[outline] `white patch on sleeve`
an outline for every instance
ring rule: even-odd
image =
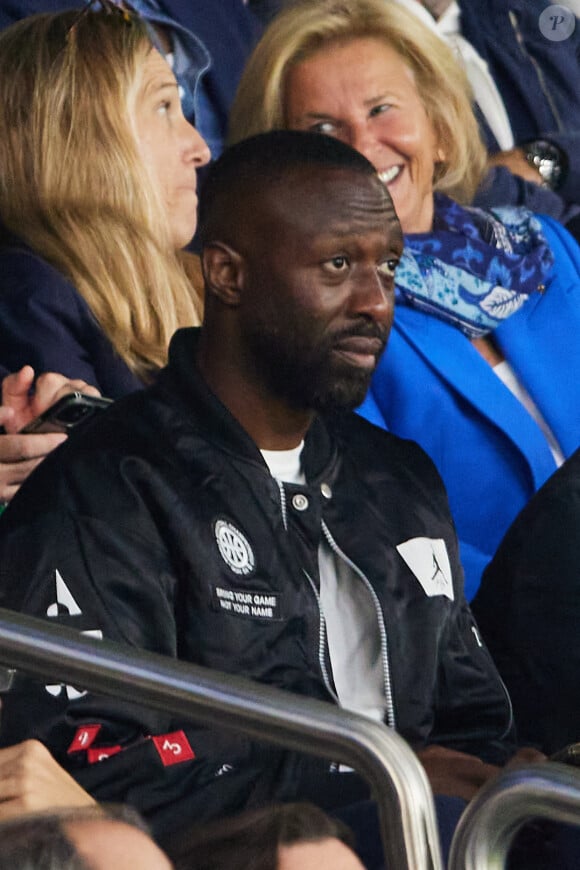
[[[50,604],[47,610],[47,617],[57,619],[61,615],[77,616],[82,615],[82,610],[67,585],[58,569],[55,569],[56,601]],[[75,700],[88,693],[84,690],[79,690],[73,686],[62,684],[45,684],[45,690],[54,697],[59,697],[64,691],[69,700]],[[103,632],[99,629],[88,629],[79,633],[99,639],[103,639]]]
[[[427,596],[431,597],[439,595],[444,595],[452,601],[454,600],[454,593],[450,563],[444,539],[435,539],[424,537],[416,537],[400,544],[395,547],[407,565],[419,581]]]
[[[47,610],[47,617],[55,617],[59,615],[59,605],[65,608],[69,615],[73,616],[77,615],[81,615],[82,611],[65,582],[57,568],[55,572],[56,594],[56,603],[51,604]]]

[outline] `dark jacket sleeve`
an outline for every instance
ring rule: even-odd
[[[443,642],[445,650],[440,667],[434,727],[431,742],[474,755],[489,763],[500,765],[505,764],[516,750],[516,735],[510,697],[500,678],[496,666],[479,630],[470,608],[462,597],[457,603]]]
[[[98,388],[105,395],[115,399],[138,388],[140,383],[114,351],[109,341],[97,323],[84,300],[63,275],[45,261],[28,250],[11,248],[0,252],[0,365],[13,372],[27,364],[32,365],[38,374],[49,371],[56,372],[75,379],[81,379]]]
[[[543,137],[560,147],[566,156],[567,168],[562,185],[558,191],[558,195],[569,202],[580,203],[580,129],[579,131],[551,132]],[[580,83],[580,62],[577,77]]]
[[[497,167],[489,169],[478,189],[474,198],[473,204],[479,208],[488,209],[499,206],[510,205],[517,205],[524,206],[537,213],[546,214],[565,225],[573,218],[580,215],[580,205],[566,200],[563,191],[557,193],[528,181],[512,173],[505,167]]]
[[[219,126],[222,139],[226,136],[229,111],[245,64],[262,31],[260,22],[247,5],[237,0],[220,0],[219,4],[211,0],[197,0],[193,3],[186,0],[160,0],[159,6],[177,22],[197,36],[211,54],[211,66],[203,80],[203,86],[207,93],[215,123]]]
[[[34,483],[23,486],[0,521],[0,605],[98,637],[175,658],[179,655],[180,626],[187,608],[181,595],[179,559],[172,555],[163,537],[160,502],[166,497],[175,509],[175,496],[160,474],[138,460],[131,473],[127,462],[120,463],[117,475],[98,450],[91,450],[86,431],[47,458],[34,476]],[[53,685],[18,674],[11,692],[3,698],[0,745],[8,745],[27,738],[36,738],[48,746],[54,757],[98,800],[130,803],[142,812],[161,841],[190,820],[199,822],[274,799],[296,799],[305,776],[314,781],[328,774],[328,762],[255,743],[237,732],[205,727],[166,712],[147,709],[127,699],[116,699],[84,692],[82,686]],[[83,469],[66,460],[75,440],[87,453]],[[88,744],[77,737],[85,731],[93,736]],[[157,488],[152,508],[151,490]]]
[[[462,34],[475,48],[488,65],[506,106],[516,141],[521,142],[543,133],[556,130],[574,130],[579,128],[580,108],[576,84],[578,74],[580,35],[577,25],[564,39],[552,39],[540,28],[540,17],[552,5],[549,0],[488,0],[485,5],[476,0],[460,0]],[[558,25],[552,18],[552,28],[556,37],[564,35],[563,29],[557,30]]]
[[[463,570],[459,556],[458,542],[443,481],[431,460],[425,455],[423,460],[425,485],[430,493],[435,512],[448,528],[445,538],[453,586],[453,599],[440,622],[439,652],[434,679],[434,695],[431,727],[425,740],[425,744],[438,744],[476,756],[487,762],[503,766],[517,748],[511,701],[493,660],[483,640],[470,607],[465,599]]]
[[[173,564],[137,485],[124,487],[102,471],[96,456],[88,461],[94,470],[80,479],[69,476],[52,455],[35,475],[35,487],[22,489],[0,522],[0,605],[99,637],[173,657],[177,656],[177,626],[181,605],[176,589],[177,566]],[[158,834],[167,834],[192,819],[199,821],[244,807],[258,787],[268,793],[273,784],[261,784],[260,777],[269,778],[267,749],[261,751],[235,733],[207,729],[131,702],[83,692],[82,686],[50,685],[19,675],[11,692],[3,700],[1,743],[5,746],[31,736],[45,743],[59,762],[98,800],[127,802],[140,808]],[[75,734],[91,725],[98,732],[91,742],[74,746]],[[68,495],[78,489],[74,511]],[[26,585],[16,585],[15,577],[27,577]],[[172,745],[181,747],[172,758]],[[114,514],[106,505],[115,504]]]
[[[382,561],[391,586],[390,594],[380,593],[386,629],[397,730],[417,749],[436,743],[502,765],[515,749],[511,704],[496,667],[480,636],[464,593],[464,574],[460,559],[458,540],[444,484],[434,463],[421,447],[412,441],[400,439],[366,423],[364,440],[360,435],[349,455],[365,449],[364,462],[378,464],[377,456],[383,458],[385,479],[373,489],[378,499],[374,509],[382,518],[381,527],[360,552],[365,561],[355,560],[372,577],[373,566]],[[359,515],[359,528],[371,528],[371,521]],[[387,540],[392,546],[392,554],[382,548]],[[401,469],[396,475],[388,469]]]
[[[516,146],[534,139],[545,138],[560,146],[566,154],[569,166],[568,176],[558,193],[564,201],[580,203],[580,149],[577,142],[580,131],[580,102],[578,84],[580,77],[580,29],[577,22],[572,33],[564,39],[549,39],[539,26],[541,16],[551,4],[549,0],[487,0],[486,4],[477,0],[460,0],[462,34],[486,61],[506,107]],[[527,204],[534,210],[562,219],[544,204],[522,200],[520,204]]]

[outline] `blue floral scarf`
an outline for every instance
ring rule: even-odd
[[[521,308],[532,292],[541,291],[553,265],[554,259],[537,218],[527,209],[519,207],[500,207],[489,212],[461,206],[442,194],[436,194],[433,232],[405,235],[405,248],[396,276],[399,303],[418,308],[454,325],[472,339],[492,332],[502,321]]]

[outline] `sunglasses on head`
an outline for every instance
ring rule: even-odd
[[[125,23],[130,24],[133,16],[138,16],[137,11],[128,3],[123,0],[87,0],[74,19],[68,29],[66,35],[67,41],[73,36],[80,22],[91,12],[102,12],[108,15],[116,15]]]

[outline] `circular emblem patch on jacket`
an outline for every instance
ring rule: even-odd
[[[221,557],[231,570],[238,575],[248,575],[253,571],[255,564],[255,559],[253,551],[245,535],[230,522],[223,520],[216,520],[214,528],[216,541]]]

